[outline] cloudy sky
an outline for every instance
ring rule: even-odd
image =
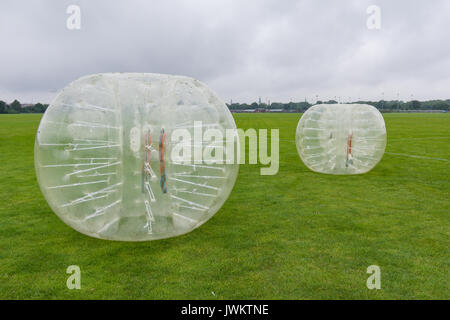
[[[104,72],[150,72],[186,75],[203,81],[226,101],[249,102],[268,99],[282,102],[307,100],[311,102],[337,97],[344,101],[361,99],[378,100],[384,95],[385,99],[431,99],[450,98],[450,0],[424,1],[306,0],[146,0],[107,1],[97,0],[45,1],[1,0],[0,5],[0,100],[11,101],[16,98],[23,102],[50,102],[59,90],[82,75]],[[71,5],[78,5],[81,11],[81,29],[72,31],[67,28],[67,8]],[[366,20],[373,21],[373,11],[368,14],[367,9],[371,4],[380,7],[380,29],[368,29]]]

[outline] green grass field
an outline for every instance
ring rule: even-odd
[[[450,114],[385,114],[388,136],[387,152],[381,162],[368,174],[353,176],[335,176],[312,173],[302,163],[295,148],[294,135],[300,114],[235,114],[238,128],[280,128],[280,169],[276,176],[259,176],[259,165],[241,165],[240,172],[231,196],[219,212],[199,229],[180,237],[152,242],[130,243],[99,240],[80,234],[64,224],[49,208],[38,187],[35,176],[33,157],[34,139],[41,115],[0,115],[0,299],[449,299],[450,197]],[[66,269],[70,264],[81,267],[81,290],[68,290]],[[366,267],[377,264],[381,269],[381,290],[368,290]]]

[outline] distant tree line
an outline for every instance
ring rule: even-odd
[[[7,114],[28,113],[44,113],[48,106],[48,104],[43,104],[39,103],[33,104],[28,104],[22,105],[18,100],[14,100],[12,103],[8,104],[5,102],[0,100],[0,114]]]
[[[439,110],[450,111],[450,99],[446,100],[434,100],[422,101],[414,100],[406,102],[400,101],[387,101],[381,100],[376,102],[372,101],[362,101],[350,102],[353,103],[361,103],[371,105],[382,111],[413,110]],[[258,103],[254,102],[250,104],[242,103],[237,103],[227,104],[228,108],[235,111],[250,110],[264,111],[267,110],[279,109],[286,112],[305,112],[312,104],[305,101],[303,102],[294,102],[284,103],[274,102],[269,104],[263,103]],[[48,106],[48,104],[43,104],[39,103],[33,104],[26,104],[22,105],[18,100],[15,100],[9,104],[0,100],[0,114],[31,113],[44,113]],[[318,101],[314,104],[319,104],[323,103],[328,104],[337,104],[338,102],[334,100],[330,100],[328,101]]]
[[[368,104],[373,106],[382,111],[386,111],[411,110],[442,110],[449,111],[450,107],[450,99],[445,100],[434,100],[422,101],[414,100],[406,102],[400,101],[386,101],[382,100],[378,101],[360,101],[352,102],[350,103]],[[281,109],[287,112],[304,112],[311,106],[315,104],[337,104],[338,102],[334,100],[327,101],[317,101],[317,103],[312,104],[308,102],[294,102],[284,103],[274,102],[270,104],[262,103],[259,104],[255,102],[250,104],[242,103],[235,103],[227,104],[228,108],[231,110],[239,111],[252,109],[261,111],[275,109]]]

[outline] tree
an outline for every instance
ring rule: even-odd
[[[420,101],[414,100],[412,102],[412,109],[415,110],[420,110],[421,105]]]
[[[11,108],[14,113],[20,113],[22,111],[22,107],[20,102],[18,100],[14,100],[10,105],[10,110]]]
[[[31,111],[29,112],[40,113],[44,113],[46,109],[46,107],[40,103],[35,104],[32,108],[31,106]]]
[[[0,101],[0,114],[7,113],[7,105],[4,101]]]

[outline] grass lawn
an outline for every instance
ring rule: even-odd
[[[76,232],[66,225],[50,210],[36,183],[33,158],[34,139],[41,115],[0,115],[0,280],[0,299],[293,299],[449,299],[450,197],[450,114],[385,114],[388,136],[387,150],[381,162],[369,173],[356,176],[335,176],[313,173],[302,164],[295,147],[294,136],[300,114],[235,114],[238,128],[280,128],[280,170],[275,176],[259,176],[259,165],[241,165],[239,175],[231,196],[219,212],[203,226],[188,234],[172,239],[138,243],[117,242],[94,239]],[[81,290],[68,290],[66,269],[70,264],[81,267]],[[381,290],[368,290],[366,267],[377,264],[381,269]]]

